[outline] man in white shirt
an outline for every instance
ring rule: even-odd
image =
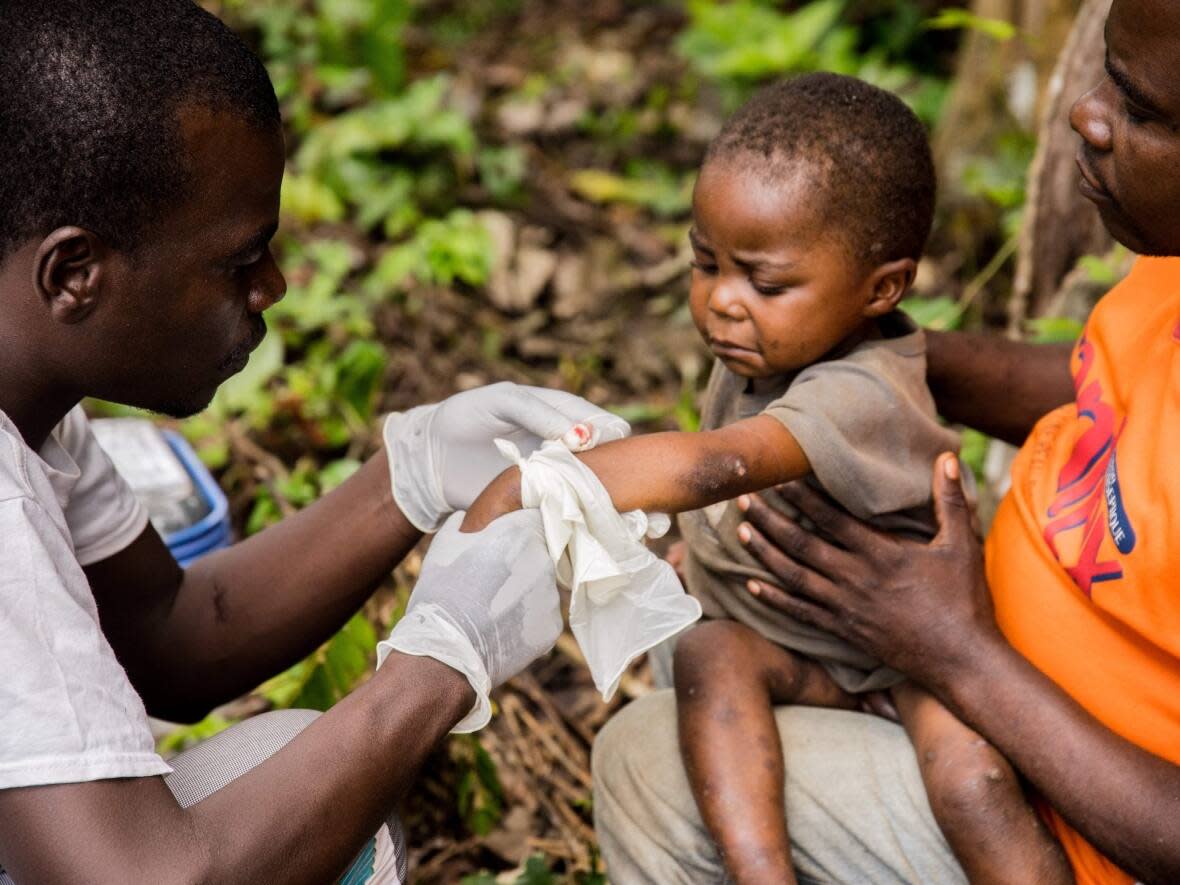
[[[261,314],[283,296],[285,284],[267,246],[276,226],[284,148],[277,104],[264,68],[228,29],[188,0],[2,0],[0,9],[0,298],[0,864],[16,882],[328,881],[338,876],[390,813],[431,748],[453,727],[482,725],[488,692],[551,647],[560,628],[556,591],[535,512],[507,516],[479,534],[459,534],[455,517],[502,467],[491,440],[505,435],[531,449],[582,422],[616,436],[626,427],[576,398],[499,384],[395,416],[385,427],[386,448],[336,491],[280,525],[182,571],[94,440],[78,402],[90,395],[181,416],[204,408],[220,383],[241,369],[266,330]],[[198,774],[187,787],[164,782],[171,768],[155,753],[145,714],[192,720],[296,661],[333,633],[425,532],[440,529],[404,618],[384,645],[377,675],[263,762],[215,782]]]

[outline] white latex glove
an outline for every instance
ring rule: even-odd
[[[626,421],[566,392],[502,382],[455,395],[441,402],[389,415],[383,429],[394,497],[403,514],[419,531],[432,532],[454,511],[467,509],[477,496],[506,466],[493,441],[497,438],[509,439],[526,457],[546,440],[561,440],[571,451],[584,451],[601,442],[623,438],[631,432]]]
[[[461,734],[485,727],[491,716],[490,692],[552,648],[563,629],[553,563],[547,550],[538,511],[520,510],[500,517],[478,533],[460,533],[464,512],[453,514],[432,542],[403,618],[395,625],[388,639],[378,644],[378,667],[392,650],[433,658],[463,673],[476,693],[476,703],[467,716],[452,730]]]

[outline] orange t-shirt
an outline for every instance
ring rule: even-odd
[[[1037,425],[1012,466],[1012,487],[999,508],[986,548],[987,572],[1000,626],[1012,645],[1112,731],[1174,764],[1180,764],[1180,467],[1174,461],[1180,436],[1180,259],[1138,259],[1130,275],[1098,303],[1071,358],[1077,401],[1045,416]],[[1049,823],[1066,848],[1080,883],[1126,883],[1132,880],[1048,808]]]

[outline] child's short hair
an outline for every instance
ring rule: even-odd
[[[708,148],[705,163],[723,159],[757,167],[765,164],[770,175],[804,164],[824,198],[820,209],[826,222],[840,227],[853,254],[871,264],[908,257],[916,260],[921,256],[932,224],[936,185],[933,162],[925,129],[912,111],[895,95],[855,78],[829,73],[814,73],[775,83],[757,93],[728,120]]]

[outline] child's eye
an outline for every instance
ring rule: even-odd
[[[756,281],[752,281],[753,288],[760,294],[768,296],[779,295],[786,291],[788,287],[782,284],[770,284],[760,283]]]
[[[710,275],[716,273],[718,267],[714,264],[694,259],[690,261],[690,267],[703,273]]]

